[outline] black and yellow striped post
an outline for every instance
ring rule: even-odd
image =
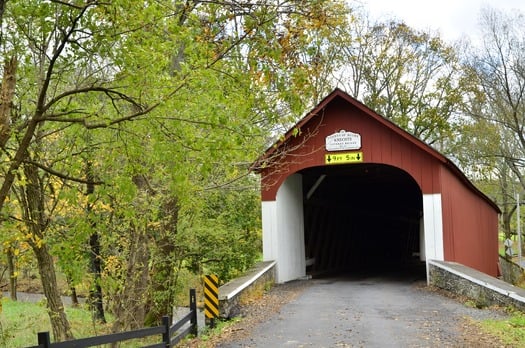
[[[206,275],[204,278],[204,312],[206,321],[210,327],[214,328],[214,319],[219,316],[218,279],[217,275]]]

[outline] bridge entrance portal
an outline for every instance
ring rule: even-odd
[[[362,273],[411,269],[420,264],[424,274],[424,262],[420,260],[422,245],[422,217],[423,211],[422,192],[415,180],[405,171],[389,165],[368,163],[345,165],[313,167],[302,170],[304,229],[305,252],[307,273],[314,275],[338,272]]]

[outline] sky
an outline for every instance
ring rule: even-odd
[[[372,19],[385,19],[394,17],[402,20],[410,26],[416,29],[438,31],[446,41],[454,41],[460,39],[465,36],[473,39],[479,35],[479,19],[480,9],[484,7],[488,7],[505,11],[519,11],[525,15],[525,0],[355,0],[351,2],[361,4],[367,10]]]

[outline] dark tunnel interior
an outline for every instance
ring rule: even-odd
[[[352,164],[309,168],[302,171],[303,185],[305,236],[305,250],[307,262],[307,273],[313,276],[337,273],[360,273],[381,272],[404,269],[421,270],[421,264],[419,260],[420,238],[420,224],[422,213],[422,194],[420,188],[409,174],[398,168],[382,164]]]

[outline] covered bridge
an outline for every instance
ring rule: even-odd
[[[263,239],[264,260],[277,260],[277,282],[284,282],[302,277],[309,273],[361,271],[371,269],[401,268],[419,259],[421,264],[429,260],[454,261],[494,276],[498,275],[498,207],[471,183],[453,163],[440,153],[340,90],[335,90],[284,135],[281,140],[267,150],[256,163],[256,170],[261,174]]]

